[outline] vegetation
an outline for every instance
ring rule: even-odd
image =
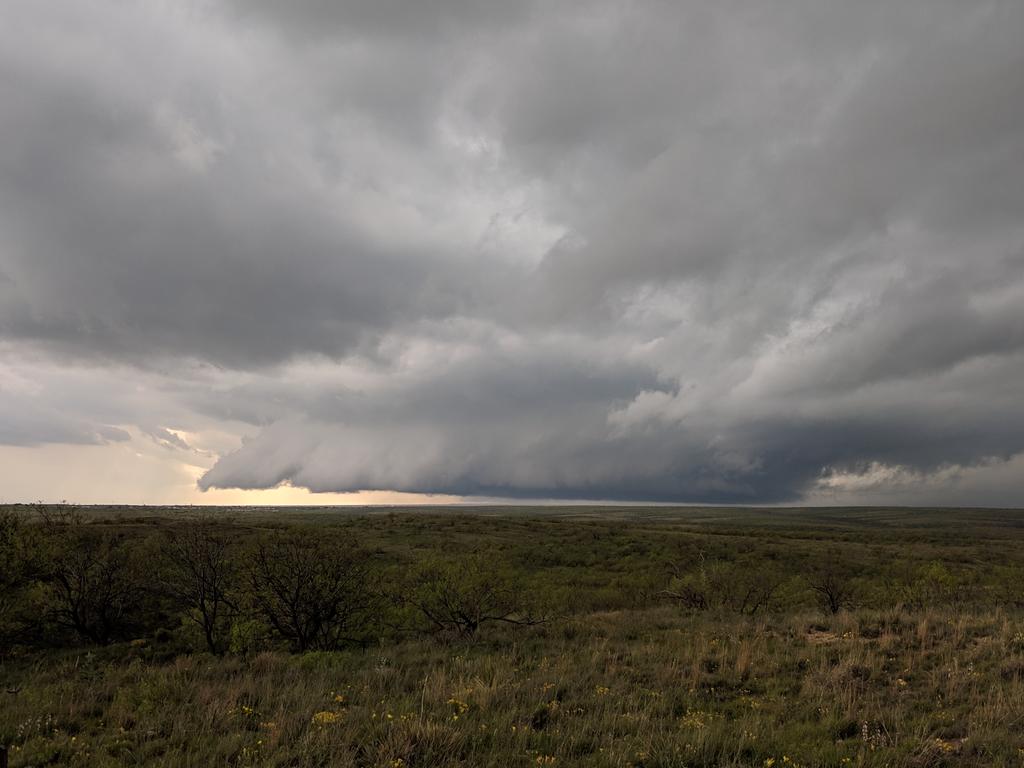
[[[299,510],[79,509],[37,506],[0,509],[0,743],[10,745],[11,766],[669,766],[1020,766],[1024,758],[1024,513],[987,510],[860,510],[552,509],[359,511]]]

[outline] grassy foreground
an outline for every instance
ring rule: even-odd
[[[271,643],[214,656],[200,651],[186,623],[103,646],[15,647],[1,664],[0,742],[11,745],[11,765],[150,766],[863,766],[1024,766],[1024,535],[1017,513],[787,512],[628,510],[598,518],[585,509],[543,514],[437,515],[418,513],[344,516],[313,512],[224,520],[239,535],[284,522],[313,536],[342,533],[373,552],[383,582],[423,556],[459,559],[480,551],[499,552],[526,592],[545,593],[549,621],[536,626],[495,625],[466,638],[390,630],[363,647],[295,654]],[[769,601],[752,609],[724,599],[686,608],[661,593],[721,563],[741,590],[764,580],[775,584]],[[108,526],[145,543],[181,513],[92,513],[95,525]],[[850,604],[834,614],[820,606],[809,576],[835,560],[850,590]]]

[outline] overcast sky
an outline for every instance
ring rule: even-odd
[[[743,503],[1024,504],[1024,4],[1018,0],[593,1],[423,0],[142,0],[0,1],[0,500],[167,502],[397,500],[465,497]]]

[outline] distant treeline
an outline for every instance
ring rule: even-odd
[[[691,538],[670,549],[636,540],[620,545],[613,529],[565,523],[555,530],[564,540],[511,550],[486,540],[456,548],[406,546],[399,556],[361,540],[361,525],[238,526],[217,518],[183,519],[148,528],[97,523],[69,506],[40,506],[0,512],[0,652],[153,638],[173,648],[222,654],[284,648],[299,652],[367,645],[425,633],[469,639],[488,626],[523,627],[550,623],[576,612],[606,608],[641,607],[666,600],[690,612],[715,611],[747,615],[814,606],[831,615],[851,607],[1022,605],[1024,582],[1020,565],[927,559],[927,549],[903,563],[883,562],[880,555],[838,551],[833,543],[802,542],[791,558],[783,546],[731,545],[726,549]],[[471,533],[486,531],[487,520],[465,523]]]
[[[351,645],[365,645],[400,634],[429,632],[470,637],[486,624],[531,625],[546,620],[500,562],[488,554],[452,560],[425,558],[397,572],[336,528],[309,527],[255,531],[245,537],[213,520],[187,520],[144,535],[92,523],[72,508],[40,505],[32,513],[0,511],[0,561],[4,562],[0,622],[5,651],[16,645],[50,647],[75,644],[97,644],[151,637],[165,640],[184,625],[202,648],[216,654],[286,646],[295,651],[332,650]]]

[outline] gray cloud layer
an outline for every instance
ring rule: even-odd
[[[65,3],[58,12],[27,0],[8,0],[0,46],[0,333],[9,352],[0,384],[0,442],[23,445],[118,440],[133,425],[173,451],[189,449],[174,430],[229,430],[247,439],[202,477],[201,486],[259,488],[287,482],[317,490],[381,489],[522,497],[768,502],[899,487],[902,501],[941,499],[962,472],[1016,462],[1024,448],[1024,53],[1024,7],[1018,2],[621,3],[320,2]],[[985,503],[1022,503],[1024,480],[1005,482],[984,496]],[[60,365],[88,371],[96,397],[76,397]],[[101,385],[128,377],[149,383],[126,404]],[[45,368],[47,385],[24,385]]]

